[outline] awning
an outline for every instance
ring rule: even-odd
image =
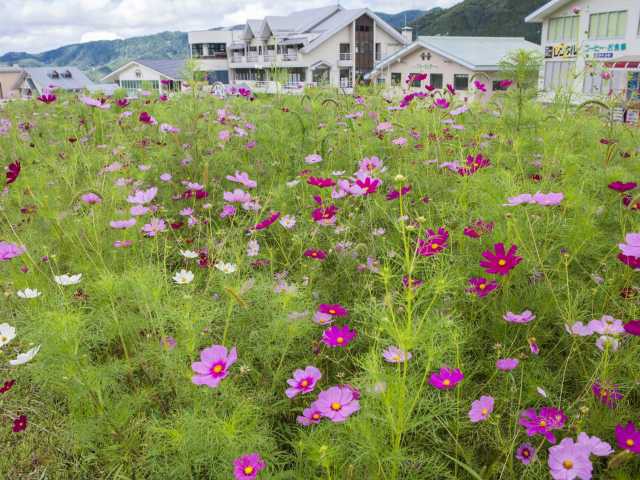
[[[640,56],[625,56],[627,57],[622,57],[614,61],[605,62],[604,64],[607,68],[626,69],[636,69],[640,68]]]
[[[305,44],[307,39],[305,38],[287,38],[289,39],[285,39],[278,41],[278,44],[287,46],[288,45],[303,45]]]
[[[244,49],[246,45],[245,43],[235,42],[230,44],[229,45],[229,49]]]

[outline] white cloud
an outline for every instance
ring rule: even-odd
[[[311,8],[333,4],[336,0],[307,0],[303,3],[296,0],[68,0],[0,0],[0,54],[10,51],[40,52],[68,44],[100,39],[125,38],[167,31],[207,29],[216,26],[225,26],[243,23],[248,18],[260,18],[266,15],[281,15],[303,8]],[[341,5],[346,8],[368,7],[373,10],[394,13],[409,9],[428,9],[438,6],[450,6],[462,0],[342,0]]]

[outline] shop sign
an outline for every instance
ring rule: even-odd
[[[545,59],[562,58],[571,58],[576,57],[578,53],[578,49],[577,45],[573,44],[570,45],[561,43],[561,44],[547,46],[545,49]]]
[[[585,57],[593,59],[609,59],[613,58],[619,54],[625,53],[627,49],[627,43],[611,43],[607,45],[598,45],[592,44],[584,46]]]

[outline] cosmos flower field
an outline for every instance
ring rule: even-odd
[[[640,188],[640,131],[621,124],[608,124],[596,110],[527,102],[517,119],[511,89],[482,104],[469,92],[425,93],[392,100],[372,90],[355,97],[319,90],[304,96],[260,96],[241,89],[220,97],[193,92],[166,97],[148,93],[137,99],[85,97],[56,92],[0,106],[0,162],[4,170],[0,200],[0,404],[0,478],[155,479],[636,479],[640,478],[640,280]]]

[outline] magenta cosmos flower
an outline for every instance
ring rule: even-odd
[[[535,459],[536,451],[535,447],[529,443],[523,443],[518,446],[516,451],[515,456],[522,464],[527,465],[531,463]]]
[[[353,390],[346,386],[334,386],[320,393],[316,402],[314,402],[314,406],[321,412],[322,416],[327,418],[336,423],[343,422],[351,415],[359,410],[359,401],[355,398]]]
[[[617,444],[619,448],[629,451],[633,453],[640,454],[640,432],[632,421],[629,421],[626,426],[617,425],[615,429],[615,435]]]
[[[317,311],[321,313],[337,317],[343,317],[348,315],[348,310],[339,304],[320,304]]]
[[[479,400],[473,401],[470,411],[468,413],[471,422],[475,423],[487,420],[489,416],[493,411],[494,405],[494,398],[490,396],[481,396]]]
[[[6,168],[6,185],[12,184],[16,181],[20,174],[21,170],[21,166],[20,162],[16,161],[9,164]]]
[[[417,251],[419,255],[427,257],[433,256],[442,252],[448,245],[449,232],[444,227],[440,227],[436,233],[433,229],[429,229],[425,232],[426,240],[419,239],[418,247]]]
[[[332,348],[339,347],[343,347],[349,344],[357,335],[355,330],[350,330],[349,325],[345,325],[341,327],[336,326],[332,326],[324,331],[322,340],[324,344]]]
[[[437,373],[432,373],[429,380],[429,384],[436,388],[440,390],[447,390],[452,389],[460,382],[464,379],[464,376],[460,369],[450,369],[446,367],[442,367]]]
[[[226,347],[219,345],[215,345],[201,350],[201,361],[192,363],[192,370],[196,373],[192,378],[192,382],[197,385],[205,385],[211,388],[217,387],[222,379],[224,379],[228,374],[230,366],[237,361],[237,352],[234,346],[229,353]]]
[[[619,192],[626,192],[634,189],[637,187],[637,183],[633,182],[626,182],[617,181],[610,183],[608,186],[609,189]]]
[[[520,416],[519,424],[524,427],[528,436],[542,435],[551,443],[555,443],[556,439],[552,431],[563,427],[567,419],[567,417],[562,410],[552,407],[542,407],[538,413],[534,407],[523,411]]]
[[[259,472],[265,468],[266,464],[258,453],[251,453],[237,458],[233,461],[234,469],[234,475],[236,480],[251,480],[255,479]]]
[[[326,258],[327,254],[324,250],[318,249],[308,249],[304,252],[304,256],[318,260],[323,260]]]
[[[498,283],[494,280],[488,280],[483,277],[471,277],[468,282],[471,286],[467,290],[467,291],[476,295],[481,298],[486,296],[494,290],[498,289]]]
[[[320,187],[321,188],[325,188],[334,186],[336,183],[333,179],[329,178],[321,178],[312,176],[308,178],[307,183],[311,185]]]
[[[609,408],[614,408],[619,400],[621,400],[624,396],[619,390],[617,385],[606,385],[596,382],[592,386],[592,392],[595,398],[603,404]]]
[[[307,366],[304,370],[300,369],[294,370],[293,378],[286,380],[290,388],[286,389],[285,393],[288,398],[293,398],[300,394],[304,394],[313,391],[317,382],[322,376],[320,370],[313,366]]]
[[[549,455],[548,464],[552,478],[555,480],[572,480],[578,478],[582,480],[587,480],[591,479],[592,475],[593,466],[589,458],[590,450],[586,445],[580,443],[576,443],[570,438],[564,438],[560,444],[549,449]]]
[[[402,350],[396,346],[389,346],[382,354],[385,360],[390,363],[404,363],[412,358],[412,353]]]
[[[26,248],[9,242],[0,241],[0,261],[8,261],[23,254],[26,250]]]
[[[482,253],[482,255],[486,260],[480,262],[480,266],[484,268],[487,274],[495,274],[505,276],[522,261],[522,258],[515,255],[518,246],[512,245],[507,253],[503,243],[496,243],[494,246],[494,251],[488,250]]]
[[[518,367],[519,362],[517,359],[513,358],[506,358],[504,359],[500,359],[496,361],[496,367],[498,370],[505,371],[510,371]]]
[[[636,336],[640,336],[640,320],[633,320],[624,324],[624,329],[628,334]]]
[[[254,227],[255,230],[262,230],[267,228],[277,221],[279,218],[281,214],[280,212],[273,212],[270,216],[256,224]]]

